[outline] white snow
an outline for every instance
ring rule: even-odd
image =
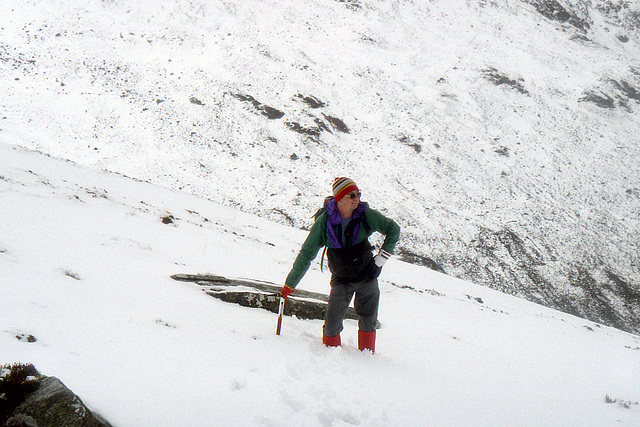
[[[514,0],[352,1],[312,0],[81,0],[49,1],[3,0],[0,15],[0,363],[31,362],[44,374],[57,377],[116,426],[314,425],[376,425],[599,426],[640,424],[640,338],[392,258],[381,276],[380,328],[375,356],[357,351],[355,322],[346,320],[341,349],[326,349],[320,342],[322,322],[285,318],[281,337],[275,335],[276,314],[217,301],[193,285],[170,280],[173,273],[208,273],[283,283],[306,232],[282,224],[308,225],[335,175],[351,175],[362,188],[366,199],[403,225],[403,246],[444,263],[460,255],[481,229],[513,229],[542,248],[551,278],[563,284],[563,265],[593,260],[637,284],[640,190],[638,102],[610,110],[579,100],[586,92],[611,90],[611,81],[638,81],[640,51],[637,26],[625,27],[591,8],[593,23],[587,43],[574,40],[575,28],[542,18],[529,3]],[[345,121],[352,133],[325,132],[317,143],[288,130],[285,121],[309,125],[325,114]],[[315,262],[299,288],[328,293],[329,273]],[[267,120],[231,94],[245,94],[286,113],[282,120]],[[489,82],[482,74],[492,68],[522,82],[529,96]],[[298,99],[298,93],[328,102],[328,106],[313,111]],[[605,2],[638,11],[637,2],[615,1]],[[178,218],[173,225],[160,222],[166,214]],[[494,153],[505,146],[509,157]],[[631,40],[619,42],[624,29]]]
[[[381,276],[380,322],[376,355],[357,351],[357,324],[346,320],[342,348],[325,348],[321,343],[322,321],[284,318],[282,336],[275,336],[276,315],[260,309],[245,308],[209,297],[195,285],[171,280],[170,274],[199,272],[282,282],[306,233],[182,193],[59,160],[9,144],[0,145],[0,363],[31,362],[44,374],[57,377],[116,426],[327,425],[637,425],[640,421],[640,337],[564,314],[391,258]],[[304,289],[328,292],[328,272],[321,273],[316,261],[299,286]],[[177,218],[175,224],[163,224],[161,218],[169,214]]]
[[[214,200],[282,223],[309,226],[309,212],[322,202],[332,178],[346,174],[354,178],[371,200],[390,212],[404,229],[403,247],[432,258],[458,277],[472,276],[455,258],[478,256],[458,249],[471,246],[480,229],[510,230],[543,249],[547,269],[536,272],[558,286],[568,285],[565,271],[575,264],[608,269],[632,284],[639,281],[636,239],[628,238],[640,233],[638,102],[627,99],[629,108],[604,109],[580,100],[588,91],[617,98],[611,80],[640,86],[638,27],[623,25],[594,7],[620,7],[620,20],[633,20],[634,1],[587,2],[592,25],[586,37],[570,25],[544,19],[531,4],[517,0],[350,1],[318,0],[203,1],[199,0],[66,0],[62,2],[5,0],[0,18],[0,81],[3,139],[90,166],[107,169]],[[318,143],[288,129],[287,121],[310,127],[325,114],[343,120],[352,133],[323,132]],[[248,95],[286,114],[281,120],[268,120],[231,94]],[[490,68],[522,84],[528,95],[492,83],[483,75]],[[297,95],[318,97],[327,107],[311,109]],[[630,39],[626,44],[615,38],[625,30]],[[510,156],[495,154],[506,146]]]

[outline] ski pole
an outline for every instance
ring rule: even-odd
[[[282,318],[284,310],[285,303],[285,299],[286,298],[282,297],[280,298],[277,324],[276,331],[276,335],[280,335],[281,330]]]

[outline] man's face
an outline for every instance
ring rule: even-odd
[[[343,197],[336,203],[339,211],[341,212],[353,212],[357,207],[360,200],[360,191],[354,191],[349,193]]]

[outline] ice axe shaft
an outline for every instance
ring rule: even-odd
[[[280,335],[281,330],[282,318],[284,310],[285,303],[285,299],[286,298],[282,297],[280,299],[279,306],[277,324],[276,331],[276,335]]]

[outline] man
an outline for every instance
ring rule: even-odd
[[[329,268],[331,272],[331,289],[323,329],[323,343],[327,346],[337,346],[341,345],[340,334],[343,328],[343,320],[351,300],[355,292],[354,308],[359,318],[358,349],[375,352],[376,326],[380,293],[377,279],[385,262],[389,259],[399,238],[400,228],[394,221],[386,217],[360,200],[361,193],[354,181],[344,176],[334,180],[332,188],[333,196],[325,198],[324,207],[317,212],[315,221],[295,260],[291,271],[286,279],[280,294],[285,298],[293,292],[321,248],[326,245]],[[381,232],[385,237],[382,247],[375,258],[372,253],[373,248],[367,239],[375,232]]]

